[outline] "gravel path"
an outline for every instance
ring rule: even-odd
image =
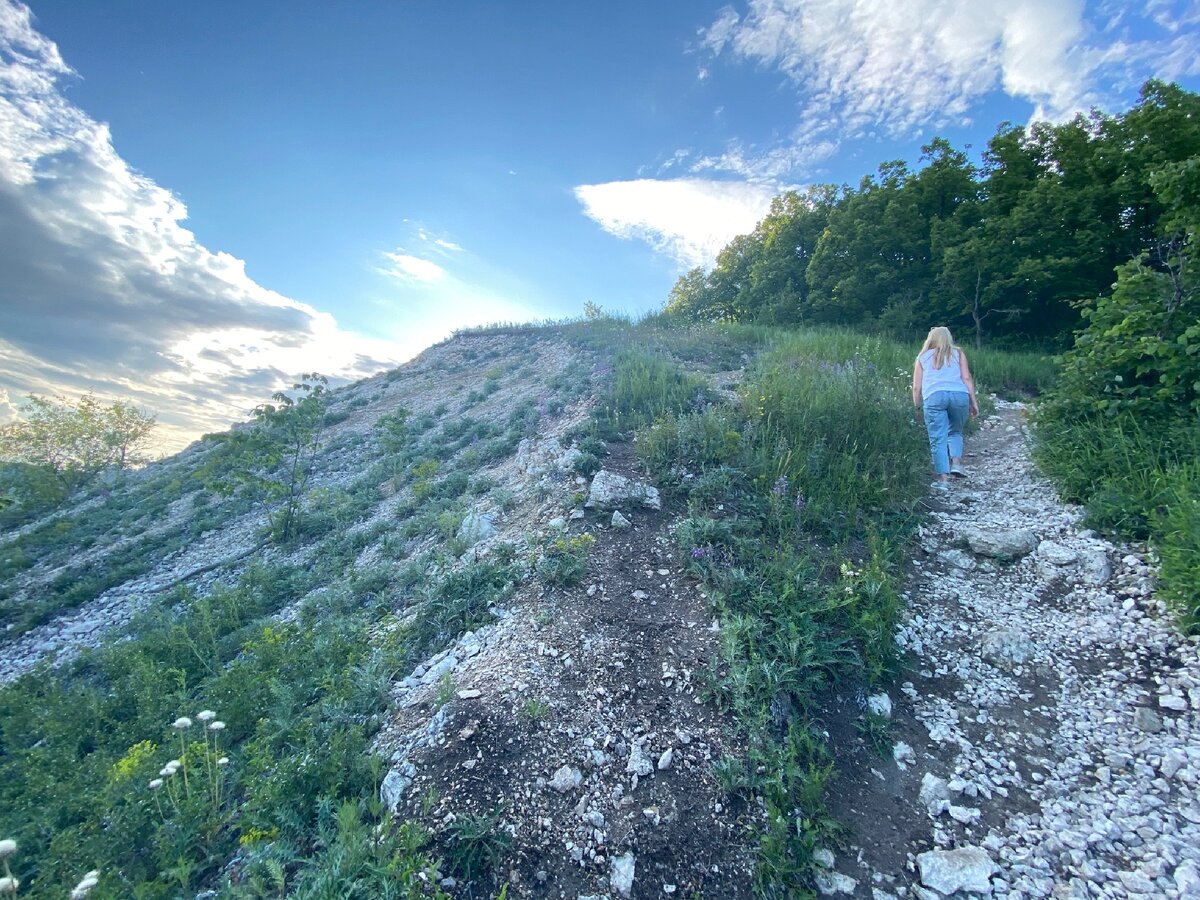
[[[922,534],[910,586],[908,618],[897,635],[912,667],[893,691],[895,758],[851,786],[840,802],[856,829],[851,860],[843,855],[824,888],[880,899],[896,896],[940,897],[963,889],[1016,897],[1200,897],[1200,655],[1197,640],[1180,637],[1164,604],[1154,597],[1154,570],[1142,552],[1115,546],[1079,526],[1080,510],[1064,506],[1030,463],[1022,407],[1004,403],[967,447],[971,478],[931,501],[937,506]]]

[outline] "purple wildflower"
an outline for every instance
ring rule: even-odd
[[[789,483],[786,475],[781,475],[775,482],[772,488],[772,494],[777,498],[782,498],[788,493]]]
[[[802,492],[798,491],[795,500],[794,505],[797,512],[802,513],[806,506],[806,500]]]

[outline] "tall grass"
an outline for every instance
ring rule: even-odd
[[[1174,604],[1185,632],[1200,633],[1200,477],[1200,426],[1186,422],[1152,424],[1129,413],[1113,417],[1096,415],[1071,419],[1051,413],[1037,418],[1035,454],[1040,466],[1056,484],[1064,498],[1086,506],[1088,525],[1124,539],[1147,540],[1154,544],[1162,559],[1162,594]]]
[[[897,563],[914,522],[913,506],[925,487],[925,439],[911,412],[907,348],[845,332],[775,332],[748,371],[736,402],[660,416],[637,435],[638,454],[662,482],[686,497],[690,516],[676,527],[675,541],[687,570],[706,583],[721,624],[720,656],[711,669],[713,697],[736,716],[750,748],[747,757],[723,759],[716,773],[728,790],[767,809],[760,831],[756,886],[762,897],[791,897],[812,889],[813,851],[837,838],[839,827],[824,810],[823,793],[832,772],[831,751],[820,737],[824,727],[814,718],[821,697],[835,679],[872,684],[894,673],[897,661],[893,635],[899,609]]]

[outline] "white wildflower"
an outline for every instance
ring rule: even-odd
[[[7,893],[16,893],[20,885],[20,881],[13,877],[9,876],[0,878],[0,894]]]
[[[228,757],[223,756],[216,761],[217,766],[227,766],[230,761]]]
[[[178,718],[173,722],[171,727],[180,730],[185,730],[191,727],[193,723],[189,717],[184,716]]]
[[[225,729],[226,725],[223,721],[218,720],[210,723],[208,727],[210,731],[220,731]]]
[[[85,875],[82,879],[71,892],[69,896],[72,900],[82,900],[98,884],[99,878],[99,873],[96,869]]]
[[[152,790],[157,790],[161,788],[164,782],[162,778],[157,778],[150,781],[148,786]]]
[[[6,839],[4,840],[0,840],[0,859],[6,858],[16,852],[17,849],[17,845],[15,841],[11,839]]]
[[[197,720],[202,723],[206,723],[216,718],[216,712],[209,710],[203,710],[196,715]]]

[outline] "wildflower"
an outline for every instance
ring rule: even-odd
[[[797,512],[803,512],[806,506],[806,500],[802,492],[798,491],[796,497],[794,505]]]
[[[228,757],[223,756],[216,761],[217,766],[227,766],[230,761]]]
[[[216,718],[216,712],[209,710],[203,710],[196,715],[197,720],[202,723],[206,723]]]
[[[95,870],[86,874],[70,893],[70,900],[82,900],[98,884],[99,878],[99,872]]]
[[[173,722],[171,727],[178,730],[186,730],[192,726],[193,722],[189,717],[184,716],[178,718]]]
[[[781,475],[775,482],[772,488],[772,494],[778,498],[785,496],[787,494],[789,485],[787,475]]]
[[[151,780],[148,785],[151,790],[157,790],[161,788],[164,783],[163,778],[157,778]]]
[[[17,846],[15,840],[9,839],[0,840],[0,859],[6,858],[16,852]]]
[[[210,723],[208,727],[211,731],[217,732],[221,731],[225,729],[226,725],[223,721],[218,720]]]
[[[0,878],[0,894],[7,893],[16,893],[20,885],[20,881],[12,876]]]

